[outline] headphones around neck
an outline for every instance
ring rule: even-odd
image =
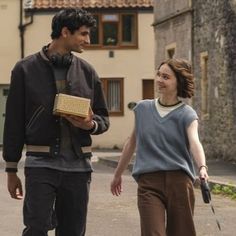
[[[60,53],[55,53],[49,56],[48,53],[48,49],[49,45],[43,47],[43,51],[44,53],[52,64],[53,66],[61,68],[68,68],[71,64],[73,56],[72,53],[68,53],[63,55],[58,54]]]

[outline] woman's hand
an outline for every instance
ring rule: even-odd
[[[200,180],[205,179],[203,180],[208,181],[209,177],[207,171],[208,167],[207,169],[207,166],[203,165],[199,168],[199,176]]]
[[[208,168],[206,165],[206,160],[204,151],[201,143],[199,139],[198,132],[198,120],[194,120],[189,126],[187,130],[188,138],[190,146],[190,150],[192,154],[196,164],[198,166],[199,176],[200,180],[203,179],[207,181],[209,178],[208,174],[207,173]]]
[[[118,196],[121,194],[122,190],[122,178],[120,177],[115,177],[115,175],[111,183],[110,188],[112,194]]]
[[[122,154],[120,158],[116,169],[114,175],[113,179],[111,183],[110,188],[112,194],[118,196],[121,194],[122,190],[122,179],[121,177],[123,172],[127,167],[134,153],[136,145],[136,140],[135,129],[133,129],[133,130],[130,137],[126,141],[122,150]]]

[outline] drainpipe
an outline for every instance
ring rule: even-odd
[[[33,23],[33,14],[34,13],[30,12],[30,21],[24,24],[23,23],[23,0],[20,0],[20,22],[18,28],[20,32],[20,37],[21,53],[21,58],[24,58],[24,48],[25,44],[24,39],[24,33],[27,26]]]

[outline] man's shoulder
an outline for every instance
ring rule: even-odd
[[[16,67],[21,67],[21,66],[33,63],[37,60],[38,60],[39,53],[38,52],[33,54],[32,54],[25,57],[20,60],[16,63]]]
[[[95,71],[94,67],[88,62],[85,60],[75,55],[73,57],[74,59],[72,60],[76,61],[77,64],[80,64],[80,66],[88,70],[90,70]]]

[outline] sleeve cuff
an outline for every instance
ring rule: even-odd
[[[17,172],[17,164],[19,163],[15,162],[6,162],[6,166],[5,171],[8,172]]]
[[[94,120],[93,119],[94,126],[91,132],[91,134],[97,133],[96,132],[98,128],[98,123]]]

